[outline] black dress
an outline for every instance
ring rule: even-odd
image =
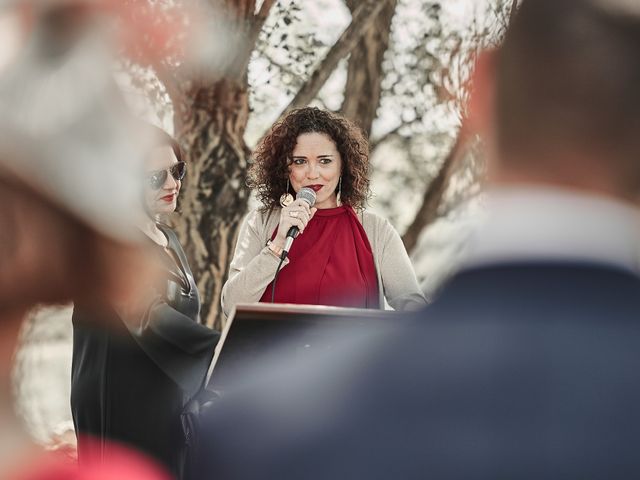
[[[100,459],[108,461],[110,442],[124,443],[152,456],[166,466],[172,474],[178,475],[183,441],[180,414],[184,405],[201,387],[220,333],[199,324],[200,297],[184,253],[174,232],[166,226],[158,225],[168,239],[168,246],[175,261],[160,247],[154,244],[167,276],[166,289],[149,307],[140,327],[126,326],[113,308],[75,305],[73,315],[74,333],[71,396],[71,407],[77,435],[79,460]]]

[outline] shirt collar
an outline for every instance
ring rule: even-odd
[[[572,261],[606,263],[640,272],[640,210],[613,198],[558,188],[527,187],[491,189],[487,196],[487,218],[471,236],[464,263],[466,267],[526,260],[541,261]]]

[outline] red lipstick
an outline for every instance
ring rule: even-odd
[[[164,201],[168,203],[169,203],[173,201],[175,197],[175,194],[170,194],[160,198]]]
[[[308,188],[310,188],[317,192],[324,187],[322,186],[324,185],[316,184],[314,185],[309,185]]]

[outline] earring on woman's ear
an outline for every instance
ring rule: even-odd
[[[341,199],[341,195],[342,187],[341,189],[342,176],[340,176],[337,191],[336,198],[337,202],[337,206],[341,206],[342,204]]]
[[[287,178],[287,183],[285,192],[280,198],[280,204],[282,208],[284,208],[291,204],[294,200],[294,199],[291,193],[289,193],[289,188],[290,184],[289,182],[289,178]]]

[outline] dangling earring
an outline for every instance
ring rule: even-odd
[[[280,198],[280,204],[282,208],[284,208],[291,204],[294,200],[293,196],[289,192],[289,178],[287,178],[287,183],[285,192]]]
[[[341,195],[342,187],[341,189],[342,176],[340,176],[339,181],[336,198],[337,204],[337,206],[341,206],[342,204],[341,199]]]

